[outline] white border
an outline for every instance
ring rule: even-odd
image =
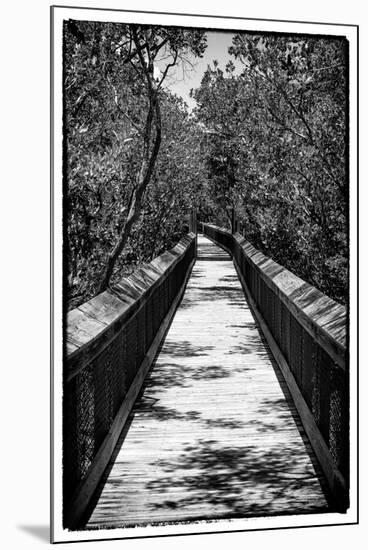
[[[349,26],[229,18],[195,17],[185,15],[164,15],[156,13],[145,13],[110,11],[58,7],[53,10],[54,26],[54,160],[53,172],[54,204],[54,342],[54,373],[53,384],[54,406],[54,430],[53,453],[54,490],[52,518],[53,524],[53,541],[58,542],[68,542],[82,540],[93,540],[198,533],[210,533],[227,531],[248,530],[355,523],[357,518],[356,502],[357,489],[356,484],[357,470],[356,440],[357,426],[356,410],[357,396],[357,353],[355,336],[357,332],[356,319],[357,305],[356,301],[357,257],[356,250],[357,234],[356,230],[357,208],[357,153],[357,122],[356,118],[357,106],[357,28]],[[350,44],[350,156],[351,168],[350,172],[351,184],[350,192],[351,210],[351,336],[351,429],[351,506],[347,514],[316,514],[301,516],[286,516],[267,518],[240,519],[228,521],[205,522],[159,527],[131,528],[108,530],[70,532],[62,528],[62,445],[62,413],[61,409],[62,371],[62,321],[62,255],[62,209],[62,70],[62,21],[67,18],[90,20],[166,25],[171,25],[238,30],[276,31],[281,32],[346,36]]]

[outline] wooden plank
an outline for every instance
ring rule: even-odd
[[[183,238],[172,250],[166,252],[151,262],[148,266],[144,266],[138,269],[136,274],[123,279],[116,284],[112,284],[110,289],[92,299],[78,308],[67,313],[67,332],[66,336],[68,353],[67,357],[68,379],[74,376],[100,353],[110,342],[116,331],[115,324],[124,322],[135,314],[152,292],[171,272],[180,260],[183,253],[191,244],[195,237],[192,233]]]
[[[325,475],[330,490],[341,510],[345,512],[348,505],[347,487],[345,480],[341,473],[335,465],[329,449],[322,436],[311,412],[301,393],[289,366],[256,305],[241,273],[239,266],[234,262],[234,263],[248,301],[266,339],[273,355],[283,375],[289,389],[304,428],[321,467]]]
[[[156,355],[162,340],[169,326],[176,309],[182,297],[195,260],[193,260],[190,265],[185,280],[172,304],[159,329],[134,379],[108,433],[95,457],[87,476],[77,490],[71,502],[68,507],[67,516],[67,523],[70,528],[75,528],[82,518],[105,469],[110,459],[119,437],[122,431],[141,388],[147,373]]]
[[[272,260],[253,247],[242,235],[237,234],[232,236],[229,231],[209,225],[217,232],[231,237],[238,248],[252,264],[265,284],[274,292],[308,333],[317,341],[341,368],[346,368],[346,337],[347,315],[346,308],[325,295],[276,262]]]
[[[268,347],[262,339],[247,303],[232,262],[197,260],[183,297],[156,360],[143,385],[141,393],[132,410],[129,431],[121,435],[110,463],[93,500],[85,528],[120,527],[158,522],[167,522],[289,513],[325,512],[330,509],[324,490],[324,481],[285,384]],[[203,244],[213,257],[224,253],[204,237],[198,236],[199,257]]]

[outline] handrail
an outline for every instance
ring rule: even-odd
[[[301,419],[327,479],[331,492],[342,511],[346,510],[348,503],[349,451],[349,383],[348,356],[346,346],[347,309],[333,300],[257,250],[239,233],[233,234],[226,229],[210,224],[202,224],[204,234],[231,253],[246,295],[283,374],[300,415]]]
[[[68,313],[66,325],[65,344],[63,411],[63,457],[64,523],[67,528],[75,528],[82,517],[112,453],[117,440],[158,348],[182,294],[196,256],[196,235],[190,232],[172,249],[162,254],[150,263],[136,270],[131,276],[124,278],[96,297]]]
[[[142,304],[149,298],[156,288],[171,273],[194,238],[192,233],[186,236],[172,249],[163,253],[150,263],[140,267],[129,276],[114,284],[107,290],[71,311],[67,315],[66,332],[67,380],[71,380],[79,371],[92,361],[96,354],[101,352],[102,347],[106,347],[110,340],[115,337],[116,332],[134,315]]]
[[[248,260],[257,271],[264,282],[293,313],[300,323],[342,369],[346,369],[346,332],[347,316],[346,307],[331,299],[320,291],[265,255],[254,247],[239,233],[233,235],[226,229],[213,226],[219,233],[231,235],[242,249]],[[211,228],[211,223],[206,225]],[[257,303],[261,300],[258,298]]]

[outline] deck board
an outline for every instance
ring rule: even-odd
[[[116,450],[95,497],[85,528],[117,527],[167,522],[329,511],[329,507],[323,490],[324,482],[283,380],[267,346],[261,336],[245,298],[230,256],[203,236],[198,236],[198,255],[182,301],[176,313],[158,356],[119,440]]]

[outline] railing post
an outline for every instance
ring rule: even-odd
[[[189,217],[189,232],[196,234],[197,232],[197,212],[195,208],[193,208],[190,210]]]
[[[231,233],[234,234],[239,231],[239,222],[234,208],[232,208],[231,211]]]
[[[137,269],[130,277],[121,279],[114,289],[114,293],[103,292],[88,302],[86,311],[76,308],[67,314],[67,355],[65,363],[63,406],[63,479],[64,527],[74,530],[78,528],[102,476],[109,462],[123,427],[128,420],[131,410],[184,292],[195,258],[196,238],[185,236],[171,251],[155,258],[150,264]]]
[[[345,513],[349,505],[349,399],[349,371],[346,362],[346,333],[347,313],[345,307],[335,302],[301,279],[254,248],[250,243],[238,241],[229,231],[211,225],[209,232],[214,242],[226,246],[232,252],[235,266],[248,301],[288,387],[304,428],[324,474],[337,511]],[[235,212],[231,211],[232,231],[237,229]]]

